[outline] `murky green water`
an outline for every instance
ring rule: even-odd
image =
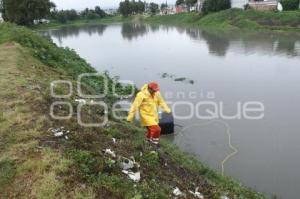
[[[244,33],[233,32],[229,33],[215,32],[193,28],[121,24],[82,27],[48,31],[42,34],[49,34],[58,45],[73,48],[84,58],[100,71],[107,70],[113,75],[119,76],[121,80],[133,80],[138,87],[149,81],[154,80],[159,82],[166,99],[172,105],[177,116],[176,123],[184,127],[176,127],[176,134],[170,138],[184,150],[196,155],[202,162],[221,172],[221,161],[233,151],[228,144],[228,130],[230,130],[232,145],[239,151],[224,164],[225,174],[233,177],[246,185],[271,195],[276,195],[280,198],[287,199],[299,199],[300,180],[300,104],[300,37],[293,34],[258,33],[260,32]],[[231,119],[223,119],[222,115],[238,116],[239,108],[244,109],[245,103],[260,102],[264,105],[264,118],[257,120],[249,120],[244,117]],[[227,123],[214,122],[210,120],[200,119],[199,115],[211,115],[206,109],[211,112],[220,111],[214,116]]]

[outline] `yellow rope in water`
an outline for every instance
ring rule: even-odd
[[[180,133],[183,138],[185,136],[181,133],[183,132],[187,129],[192,127],[199,126],[203,126],[211,124],[216,122],[219,123],[220,123],[226,126],[226,133],[228,137],[228,145],[233,152],[229,154],[222,160],[220,164],[221,164],[221,170],[223,177],[224,175],[224,164],[232,157],[238,152],[238,149],[233,146],[231,142],[231,134],[230,130],[231,130],[230,126],[227,122],[220,120],[210,120],[212,121],[207,121],[209,122],[198,124],[200,123],[190,125],[183,128],[178,133],[179,135]]]

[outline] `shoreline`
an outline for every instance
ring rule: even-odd
[[[32,26],[32,29],[37,30],[42,30],[56,28],[72,27],[73,26],[78,27],[88,25],[90,25],[120,23],[142,23],[162,25],[179,26],[201,28],[217,30],[226,32],[235,31],[267,31],[281,33],[291,33],[300,34],[300,11],[271,12],[265,12],[250,10],[243,10],[234,8],[206,15],[193,12],[170,15],[161,15],[151,16],[135,15],[127,17],[117,16],[105,17],[107,18],[92,20],[82,20],[70,21],[64,24],[53,22],[46,24]]]

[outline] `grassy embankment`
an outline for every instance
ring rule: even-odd
[[[117,16],[109,17],[101,19],[93,20],[81,20],[70,22],[63,24],[55,22],[48,24],[39,25],[34,27],[39,29],[56,28],[70,26],[80,26],[90,24],[104,24],[120,22],[143,21],[149,23],[155,24],[176,25],[183,25],[188,26],[210,28],[226,30],[234,30],[238,29],[245,30],[266,30],[289,31],[300,31],[300,10],[296,11],[274,12],[264,12],[252,10],[232,9],[222,11],[205,15],[193,12],[189,13],[185,13],[172,15],[152,16],[147,16],[147,17],[138,15],[125,18],[121,16]]]
[[[300,31],[300,10],[296,11],[274,12],[264,12],[252,10],[231,9],[227,10],[209,14],[204,16],[197,13],[186,13],[171,15],[155,16],[146,18],[145,21],[151,23],[163,24],[186,25],[197,26],[201,27],[216,28],[226,30],[238,29],[249,30],[270,30],[293,31]]]
[[[50,96],[50,82],[54,80],[71,80],[76,88],[76,77],[80,74],[86,72],[94,72],[96,71],[74,52],[68,49],[59,48],[48,40],[27,29],[8,24],[0,24],[0,31],[0,114],[0,198],[127,198],[131,199],[150,198],[171,198],[172,187],[177,186],[187,194],[187,198],[194,198],[188,191],[198,186],[200,192],[204,194],[205,198],[218,198],[222,195],[226,195],[232,198],[262,199],[264,196],[240,185],[240,184],[227,177],[223,177],[204,166],[192,157],[185,154],[163,139],[161,150],[152,153],[153,147],[143,144],[143,129],[122,121],[110,120],[108,126],[101,128],[84,128],[79,125],[75,116],[68,120],[53,120],[49,115],[49,108],[52,103],[59,100],[71,103],[76,113],[77,104],[74,100],[78,97],[76,92],[68,99],[55,99]],[[102,149],[110,148],[120,155],[127,157],[134,156],[141,166],[138,170],[141,171],[141,179],[140,183],[134,183],[124,175],[118,165],[114,164],[111,157],[102,153]],[[99,108],[93,108],[92,112],[86,107],[81,114],[83,118],[89,118],[93,120],[101,120],[104,112]],[[84,80],[83,90],[88,93],[95,93],[94,89],[103,86],[101,79]],[[69,131],[68,138],[62,137],[55,137],[49,129],[63,127]],[[62,106],[55,110],[57,114],[65,115],[68,111]],[[62,86],[55,89],[59,94],[67,93],[67,88]],[[105,101],[111,102],[115,100],[110,93]],[[109,80],[109,87],[111,92],[112,79]],[[113,143],[112,138],[117,138],[117,144]],[[120,86],[119,90],[126,92]]]

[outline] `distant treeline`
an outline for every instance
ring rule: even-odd
[[[91,19],[102,18],[106,16],[106,13],[99,7],[101,6],[97,6],[93,9],[86,8],[84,11],[78,12],[75,10],[74,9],[70,10],[61,10],[59,11],[55,10],[50,13],[50,19],[55,20],[61,23],[66,23],[67,21],[71,21],[81,19]]]
[[[120,1],[118,12],[119,10],[119,13],[126,17],[130,15],[139,14],[141,14],[147,11],[151,13],[152,14],[156,14],[159,10],[159,5],[155,3],[151,2],[151,3],[142,2],[141,0],[137,1],[133,0],[132,1],[126,0],[121,2]]]

